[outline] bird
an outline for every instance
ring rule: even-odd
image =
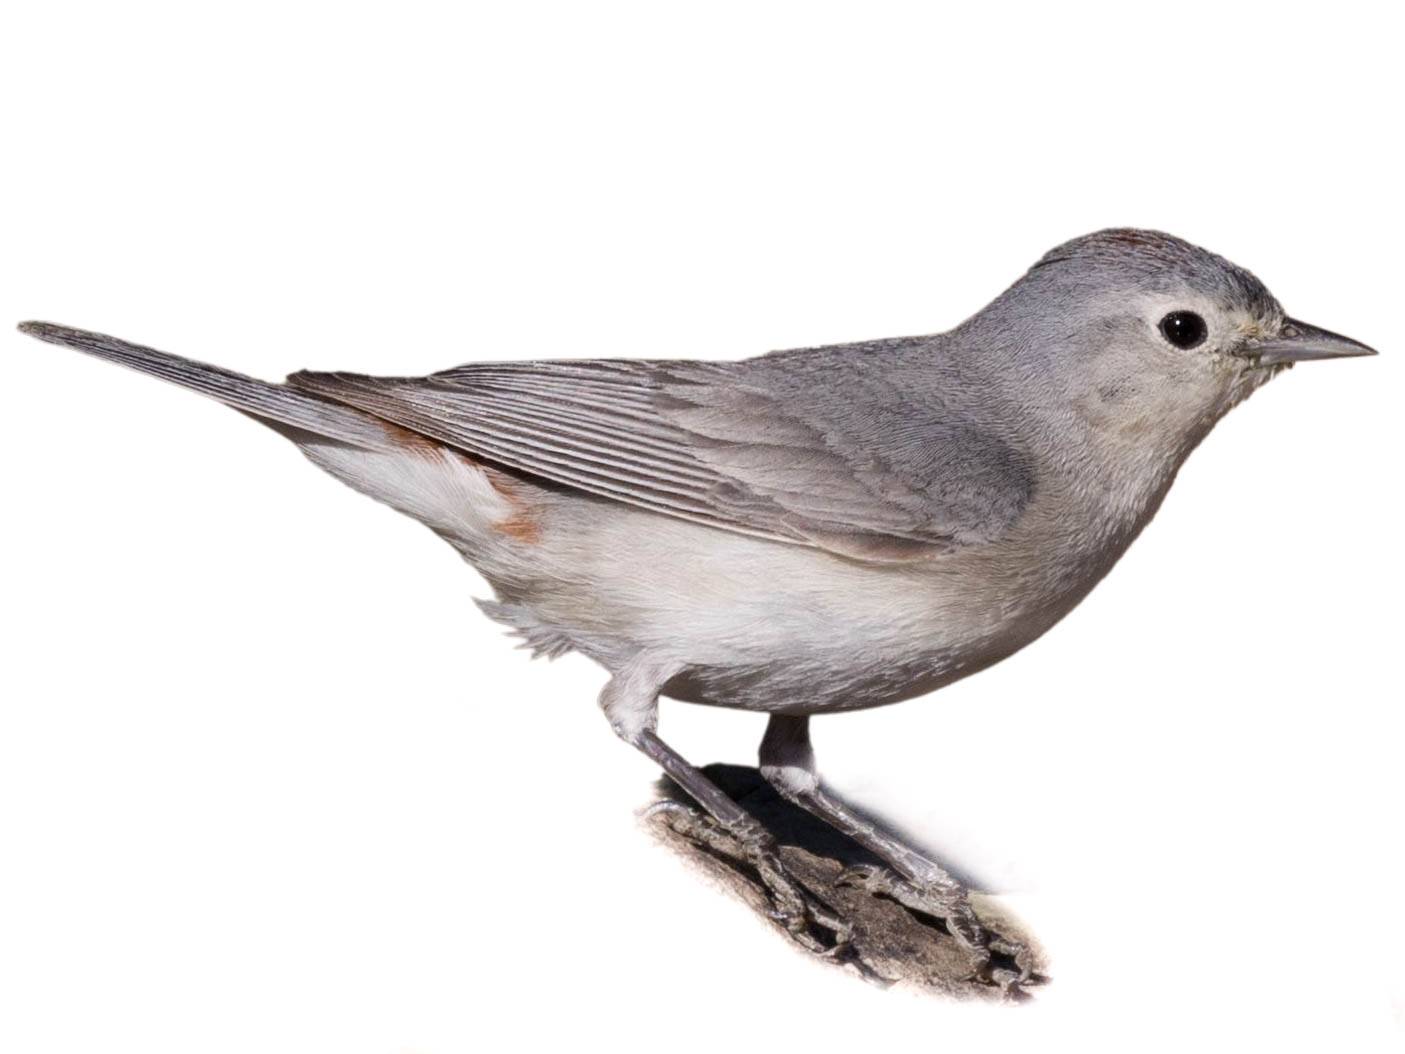
[[[849,877],[862,886],[942,919],[986,977],[993,953],[1014,956],[1021,980],[1030,976],[1028,948],[977,920],[966,888],[940,863],[828,791],[820,780],[808,729],[811,717],[909,701],[991,666],[1038,638],[1089,594],[1153,517],[1187,456],[1227,412],[1297,362],[1375,355],[1368,345],[1294,319],[1251,272],[1177,237],[1149,229],[1108,228],[1051,249],[986,307],[945,333],[787,350],[735,360],[573,358],[473,363],[420,377],[301,371],[276,384],[100,334],[44,322],[21,323],[22,332],[123,365],[212,397],[288,437],[311,462],[347,485],[427,525],[482,574],[494,594],[478,604],[536,655],[585,654],[610,674],[598,701],[613,732],[654,761],[698,805],[679,808],[740,844],[768,891],[774,916],[802,942],[847,925],[789,874],[767,829],[658,735],[659,698],[767,713],[758,768],[779,794],[855,840],[879,861]]]

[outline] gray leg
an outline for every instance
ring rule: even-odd
[[[716,850],[743,858],[754,868],[772,897],[773,915],[795,939],[813,951],[831,954],[848,943],[848,927],[792,879],[780,861],[774,839],[756,820],[656,734],[658,690],[673,672],[667,667],[638,663],[617,673],[602,693],[600,703],[616,734],[657,763],[664,772],[704,809],[711,822],[677,802],[664,802],[657,806],[677,829]],[[817,923],[834,933],[833,942],[820,941],[811,931],[811,923]]]
[[[1019,981],[1029,980],[1031,957],[1025,946],[988,933],[971,910],[967,890],[934,861],[884,831],[821,788],[809,737],[808,717],[777,715],[771,717],[760,747],[760,768],[764,777],[784,797],[802,807],[885,861],[892,871],[864,866],[850,869],[848,878],[873,892],[885,894],[911,908],[945,919],[953,936],[973,952],[977,973],[987,974],[991,949],[1013,956],[1019,968]]]

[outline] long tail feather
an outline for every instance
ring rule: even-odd
[[[45,322],[22,322],[18,329],[41,340],[76,349],[199,392],[275,426],[281,425],[370,449],[385,449],[392,444],[386,423],[365,412],[280,384],[270,383],[217,367],[96,333]]]

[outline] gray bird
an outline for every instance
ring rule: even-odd
[[[962,887],[941,866],[828,794],[819,782],[807,729],[811,715],[887,705],[925,694],[1010,656],[1065,616],[1109,570],[1157,510],[1184,459],[1225,413],[1294,362],[1375,354],[1363,344],[1291,319],[1255,276],[1222,258],[1164,233],[1114,228],[1054,248],[988,307],[945,334],[784,351],[735,362],[576,360],[470,364],[420,378],[301,372],[276,385],[101,335],[34,321],[22,330],[211,395],[282,433],[314,463],[357,490],[419,520],[454,546],[489,581],[497,598],[480,605],[542,655],[582,651],[612,675],[599,701],[614,732],[652,759],[745,849],[771,892],[776,913],[798,937],[844,925],[787,874],[765,829],[655,733],[659,697],[769,713],[760,770],[781,794],[861,843],[889,866],[860,873],[856,880],[945,920],[983,971],[993,950],[1014,956],[1028,975],[1025,949],[981,927]]]

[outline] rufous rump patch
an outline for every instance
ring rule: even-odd
[[[493,524],[495,529],[513,539],[528,544],[536,544],[540,539],[540,526],[535,511],[531,508],[520,484],[506,473],[480,465],[480,470],[493,488],[506,499],[513,511],[509,516],[500,519]]]
[[[397,444],[424,457],[457,458],[482,475],[493,489],[505,499],[512,511],[492,524],[493,528],[517,541],[532,545],[540,540],[540,528],[535,512],[530,506],[522,486],[508,474],[488,466],[471,456],[412,430],[387,423],[386,428]]]

